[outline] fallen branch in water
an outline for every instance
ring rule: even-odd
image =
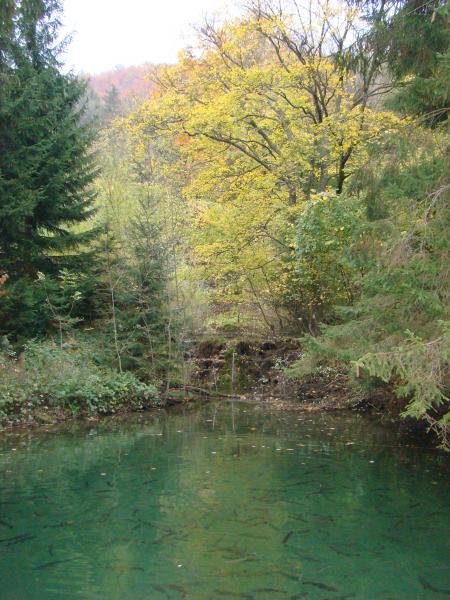
[[[189,392],[200,394],[211,397],[226,398],[230,398],[232,399],[240,397],[235,394],[235,395],[222,393],[214,390],[210,390],[194,386],[188,385],[184,385],[174,389],[178,390],[183,390]]]

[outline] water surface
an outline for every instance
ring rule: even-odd
[[[282,598],[379,600],[445,598],[450,592],[449,582],[447,455],[420,445],[371,420],[357,415],[272,412],[269,408],[245,404],[210,404],[174,412],[159,412],[120,420],[114,419],[44,432],[4,434],[0,438],[0,599],[5,600],[52,599],[251,599]]]

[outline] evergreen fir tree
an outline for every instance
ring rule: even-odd
[[[6,22],[5,30],[10,32],[3,47],[0,68],[0,269],[8,273],[11,280],[25,276],[34,278],[38,271],[50,274],[59,272],[63,268],[83,269],[83,261],[88,257],[80,249],[93,235],[92,231],[74,231],[73,226],[85,222],[92,213],[92,194],[88,189],[95,173],[93,156],[90,150],[91,134],[88,125],[80,125],[84,87],[74,76],[61,74],[58,59],[59,48],[55,43],[58,25],[59,2],[53,0],[24,0],[10,3],[2,11],[2,22]]]
[[[111,85],[104,99],[103,104],[103,119],[105,123],[108,123],[118,116],[121,108],[121,103],[118,91],[115,85]]]
[[[61,46],[56,43],[59,24],[60,0],[7,0],[0,5],[0,273],[9,275],[7,284],[3,286],[0,310],[3,334],[24,334],[28,326],[30,335],[40,332],[35,298],[35,281],[39,272],[51,277],[66,269],[81,273],[90,270],[91,257],[86,245],[97,233],[85,225],[93,211],[93,195],[89,188],[95,174],[94,158],[90,148],[92,134],[88,124],[82,124],[84,84],[71,74],[62,74],[59,59]],[[21,309],[16,315],[14,306]]]
[[[372,48],[386,63],[393,78],[397,85],[397,91],[389,103],[393,109],[408,115],[420,115],[426,123],[433,126],[447,120],[448,110],[448,95],[450,76],[449,46],[450,30],[448,26],[449,6],[445,0],[389,0],[381,2],[377,0],[356,0],[356,4],[362,8],[370,27],[367,35]]]

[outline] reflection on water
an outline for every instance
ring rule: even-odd
[[[429,448],[411,446],[397,434],[359,416],[274,412],[256,405],[212,404],[179,412],[163,412],[93,425],[77,425],[57,432],[4,435],[0,440],[0,597],[5,600],[52,599],[190,599],[341,598],[370,600],[442,598],[450,590],[448,574],[446,461],[449,457]]]

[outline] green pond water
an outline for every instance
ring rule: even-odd
[[[43,432],[12,433],[0,435],[0,600],[55,599],[253,599],[280,598],[381,600],[443,598],[450,595],[448,533],[448,455],[417,443],[362,415],[276,412],[258,405],[223,403],[70,426]]]

